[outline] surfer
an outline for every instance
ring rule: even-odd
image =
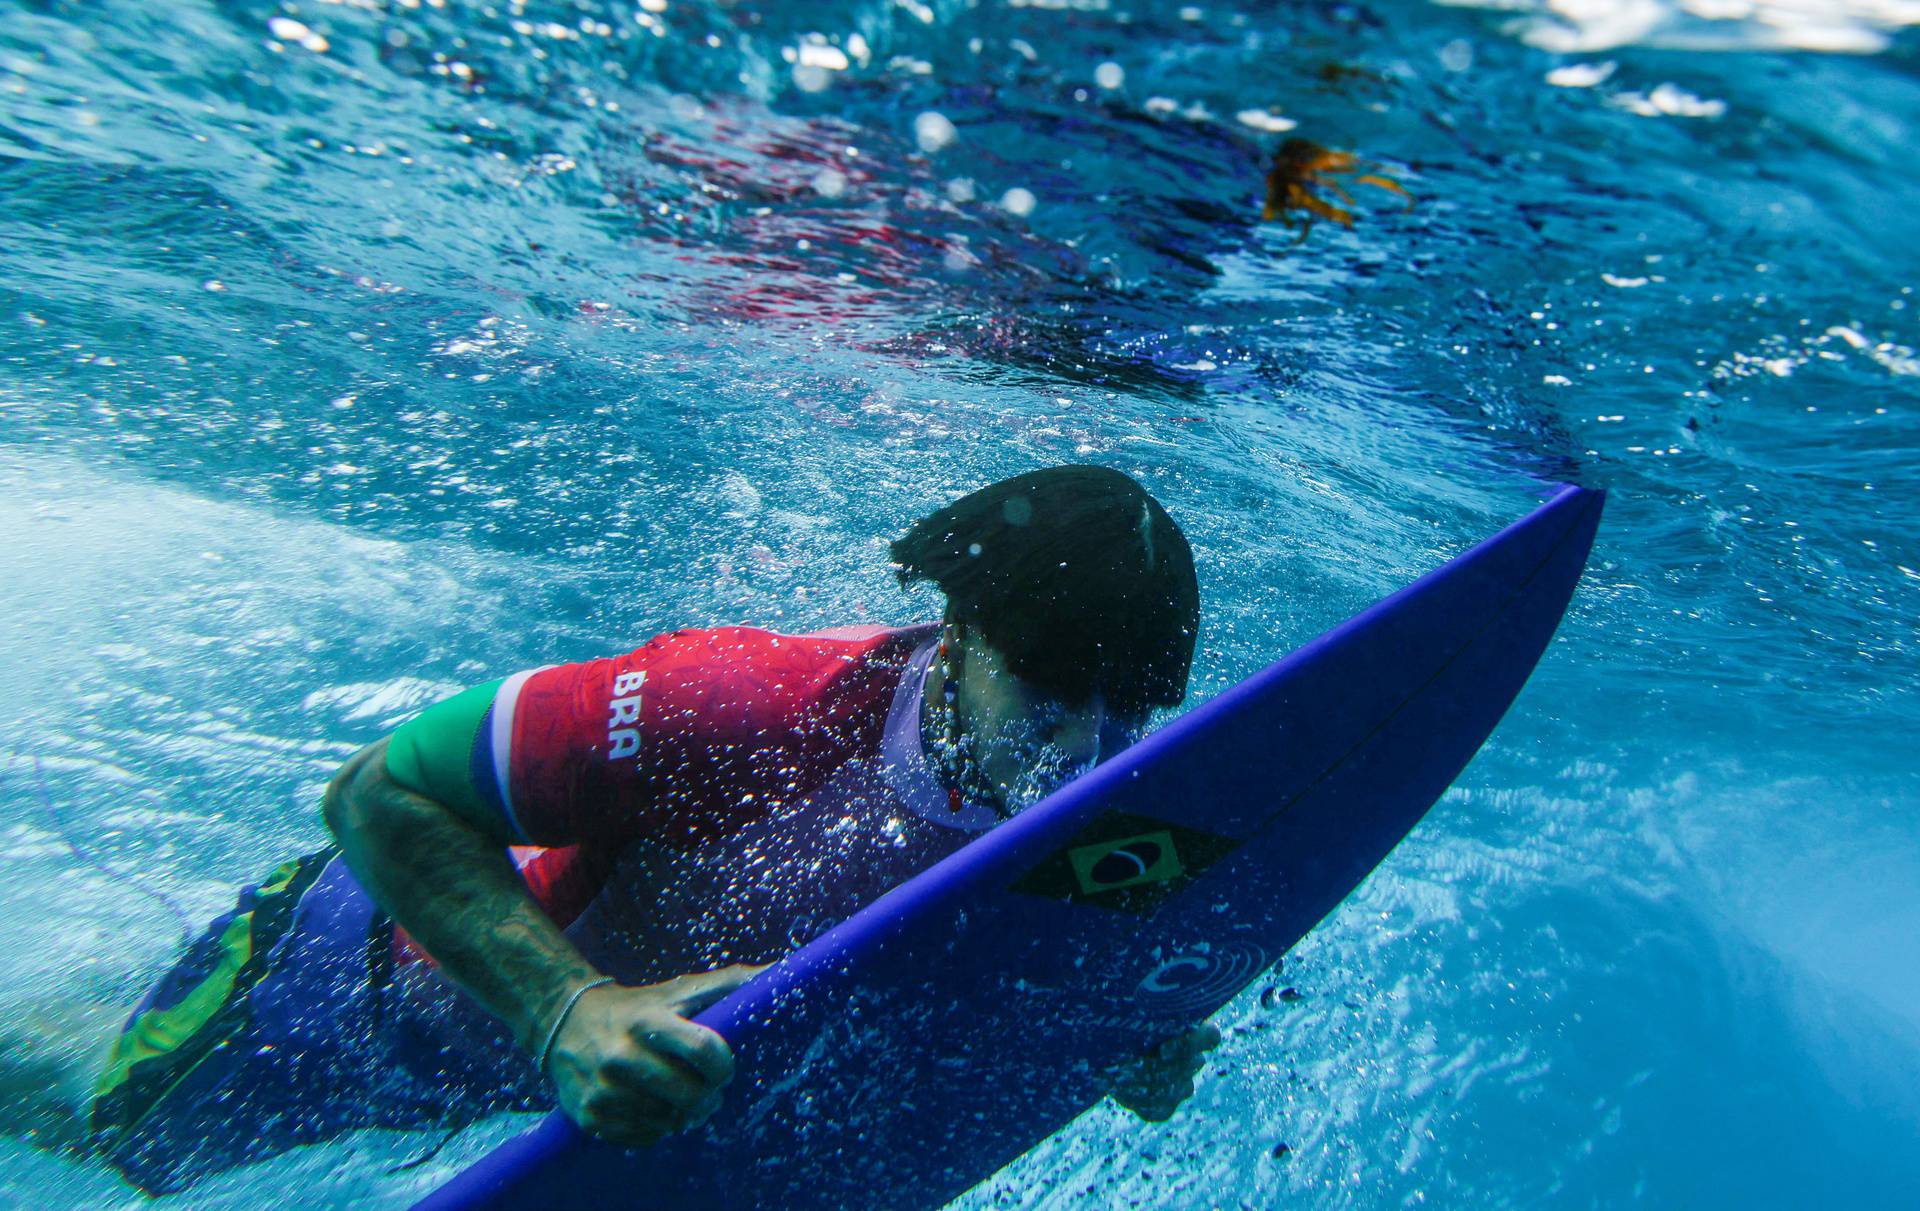
[[[622,656],[535,670],[486,683],[433,706],[347,761],[323,797],[333,846],[281,866],[206,930],[126,1022],[97,1084],[83,1138],[131,1181],[152,1192],[174,1191],[208,1173],[361,1127],[457,1126],[494,1111],[557,1106],[591,1135],[642,1146],[711,1117],[733,1070],[727,1043],[690,1019],[774,960],[1139,737],[1152,711],[1184,699],[1198,621],[1197,581],[1187,540],[1158,502],[1120,471],[1072,465],[1036,471],[977,490],[918,522],[890,548],[900,584],[931,582],[946,598],[941,622],[788,635],[743,626],[669,632]],[[1204,1026],[1114,1073],[1114,1098],[1150,1121],[1172,1114],[1218,1033]]]

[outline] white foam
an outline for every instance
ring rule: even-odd
[[[1488,9],[1519,14],[1504,27],[1508,33],[1540,49],[1565,54],[1584,54],[1631,46],[1710,51],[1770,49],[1869,54],[1885,50],[1896,30],[1920,23],[1920,0],[1435,0],[1449,6]]]

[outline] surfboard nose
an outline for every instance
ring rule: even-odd
[[[1538,517],[1543,514],[1568,517],[1571,528],[1566,539],[1576,546],[1583,567],[1592,545],[1607,498],[1607,490],[1562,483],[1548,497],[1546,503],[1531,517]]]

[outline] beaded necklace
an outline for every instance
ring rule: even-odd
[[[963,733],[958,707],[958,687],[950,660],[949,644],[943,634],[938,652],[942,676],[941,702],[942,736],[935,746],[935,752],[947,791],[949,811],[956,814],[963,810],[966,799],[971,798],[989,805],[998,817],[1004,820],[1012,817],[971,754],[971,737]]]

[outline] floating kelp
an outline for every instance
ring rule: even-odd
[[[1260,216],[1267,221],[1279,220],[1299,229],[1301,241],[1307,237],[1316,218],[1330,220],[1349,228],[1353,227],[1355,200],[1334,177],[1350,177],[1354,184],[1363,184],[1400,195],[1411,208],[1412,196],[1396,182],[1378,173],[1361,171],[1363,163],[1354,153],[1325,147],[1306,139],[1295,137],[1283,141],[1266,176],[1267,196]],[[1336,205],[1314,191],[1326,191],[1346,205]]]

